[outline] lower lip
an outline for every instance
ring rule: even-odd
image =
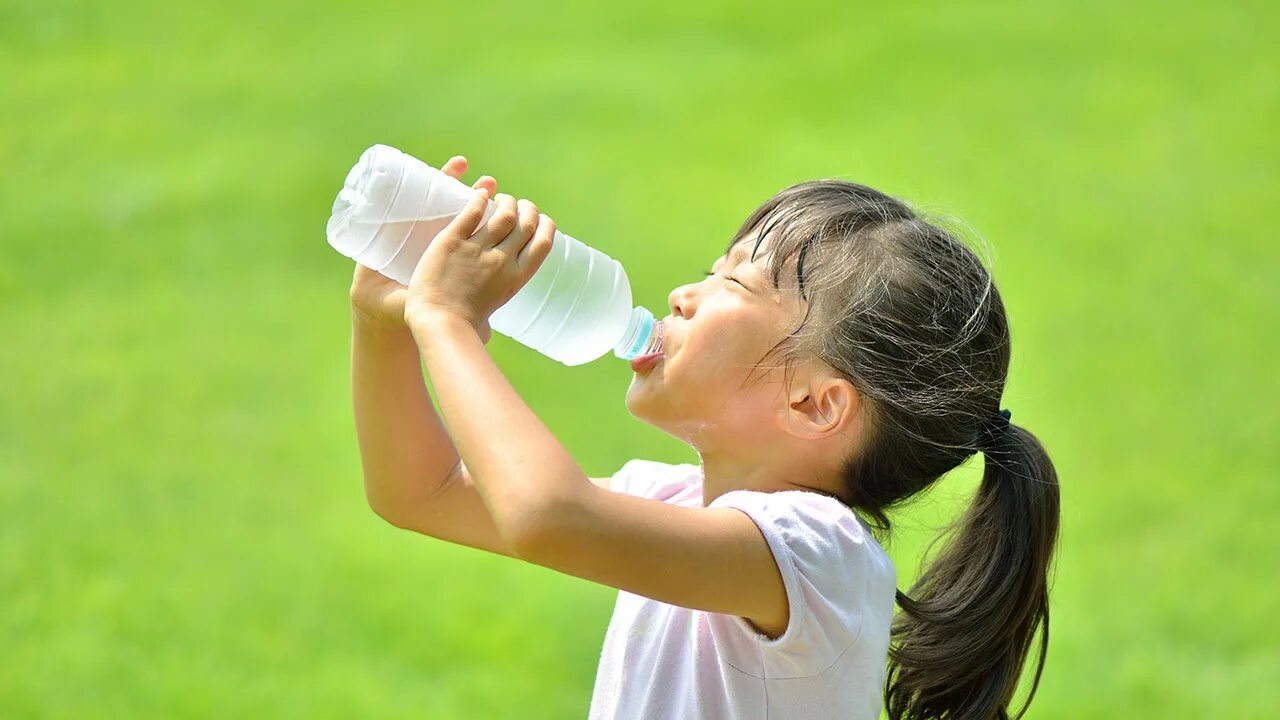
[[[649,371],[661,361],[663,357],[661,353],[657,353],[634,358],[630,362],[633,371],[640,373]]]

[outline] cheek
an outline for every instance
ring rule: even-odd
[[[775,411],[775,402],[777,395],[766,385],[747,386],[735,392],[729,401],[723,404],[720,413],[722,423],[733,435],[747,442],[753,441],[771,436],[776,426],[772,421]]]
[[[664,369],[665,383],[670,386],[680,385],[683,390],[692,394],[721,396],[742,384],[748,377],[761,371],[756,369],[773,339],[774,329],[766,317],[750,312],[716,308],[713,315],[710,311],[700,313],[672,356],[666,359]]]
[[[740,348],[733,345],[729,338],[722,342],[709,344],[705,347],[695,347],[691,344],[682,346],[680,352],[667,359],[645,378],[634,378],[629,395],[655,407],[660,406],[665,415],[689,418],[712,418],[723,414],[731,403],[739,402],[737,395],[750,370],[750,359],[743,358]]]
[[[764,352],[765,330],[752,331],[763,324],[760,318],[728,309],[703,307],[677,349],[646,376],[633,376],[626,397],[627,408],[635,415],[649,418],[696,417],[716,417],[724,414],[730,402],[739,403],[735,396],[750,375],[753,380],[761,371],[754,367]]]
[[[697,377],[702,378],[715,374],[732,374],[738,372],[737,368],[751,361],[755,356],[749,357],[751,348],[759,341],[749,328],[754,327],[749,318],[737,318],[727,314],[721,321],[704,323],[697,326],[682,339],[682,343],[673,356],[669,358],[672,372],[678,376]]]

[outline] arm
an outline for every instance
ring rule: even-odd
[[[501,555],[514,556],[514,552],[498,532],[452,442],[435,411],[423,381],[418,350],[407,328],[371,322],[352,308],[352,391],[356,429],[360,448],[366,498],[377,515],[400,528]],[[592,478],[593,483],[608,490],[611,478]]]
[[[409,323],[437,393],[444,421],[470,473],[471,482],[499,532],[517,556],[536,564],[672,604],[743,617],[768,633],[780,634],[788,622],[787,600],[781,575],[766,541],[748,515],[735,509],[682,507],[612,492],[589,480],[565,449],[522,400],[487,353],[474,325],[454,315],[434,314]]]
[[[372,510],[395,526],[498,554],[511,555],[511,550],[502,539],[474,490],[467,470],[437,415],[423,381],[419,355],[409,330],[368,321],[354,307],[352,313],[352,398],[366,497]]]

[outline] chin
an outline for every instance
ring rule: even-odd
[[[655,392],[655,385],[644,377],[633,375],[625,396],[625,404],[629,412],[639,419],[651,422],[651,418],[662,413],[661,406],[664,400],[660,392]]]
[[[673,407],[670,397],[662,392],[652,392],[652,386],[646,385],[643,378],[634,378],[625,395],[625,405],[629,413],[637,419],[679,439],[684,439],[678,430],[686,421],[682,419],[690,409],[686,407]]]
[[[652,401],[652,398],[645,394],[643,389],[637,389],[637,381],[634,377],[625,394],[624,403],[629,413],[638,419],[647,421],[647,413],[648,407]]]

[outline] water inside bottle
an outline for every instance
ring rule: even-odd
[[[408,285],[417,264],[431,240],[450,223],[452,216],[412,221],[403,221],[388,223],[378,232],[386,232],[388,238],[404,238],[397,249],[392,250],[391,259],[384,259],[381,267],[368,266],[404,285]]]

